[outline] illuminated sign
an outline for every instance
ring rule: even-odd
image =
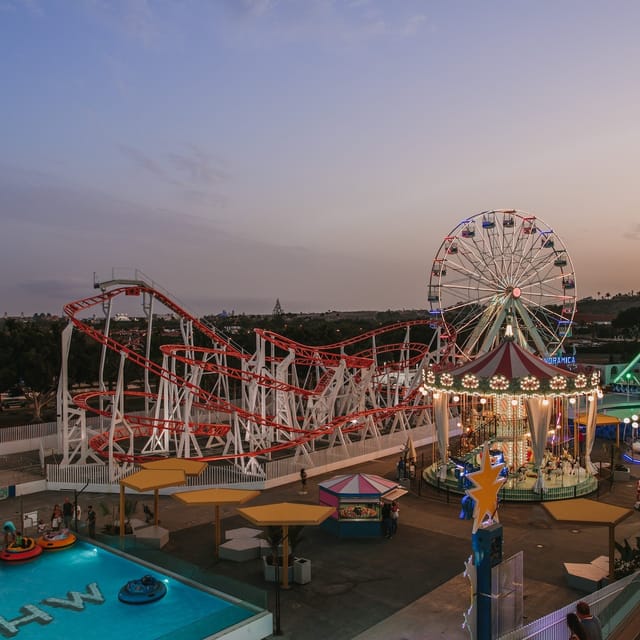
[[[544,361],[552,365],[576,365],[577,361],[575,356],[552,356],[550,357],[545,357]]]

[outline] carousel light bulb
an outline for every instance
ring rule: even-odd
[[[487,399],[485,398],[481,398],[480,400],[480,404],[485,405],[487,401]]]
[[[435,392],[434,394],[433,392],[433,398],[436,399],[440,398],[440,394],[439,392]]]
[[[626,416],[623,420],[624,424],[627,425],[631,422],[631,419],[627,417]]]
[[[637,422],[639,418],[638,415],[634,415],[636,414],[632,415],[632,417],[631,417],[634,422]]]
[[[452,399],[454,403],[455,402],[457,402],[461,399],[460,398],[458,395],[454,395]]]
[[[549,404],[549,400],[546,398],[545,397],[542,401],[543,406],[547,406]]]
[[[511,405],[514,407],[518,405],[518,400],[514,399],[511,400]]]
[[[572,406],[573,405],[576,403],[576,399],[573,397],[572,396],[569,400],[569,402]]]
[[[424,396],[426,396],[428,392],[426,388],[424,386],[420,386],[419,389],[420,393]]]
[[[603,394],[602,390],[598,389],[597,394],[598,399],[602,399],[603,398]]]
[[[638,429],[639,423],[636,421],[635,420],[632,424],[632,428],[634,429]]]

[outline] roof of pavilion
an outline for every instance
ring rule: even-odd
[[[494,349],[450,371],[436,372],[430,368],[424,372],[424,389],[432,391],[484,394],[489,393],[528,395],[572,395],[587,394],[597,390],[599,385],[599,373],[595,372],[588,376],[556,367],[527,351],[512,339],[505,339]]]

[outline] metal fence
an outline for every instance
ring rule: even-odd
[[[591,612],[600,619],[603,629],[605,639],[640,602],[640,593],[637,587],[639,577],[637,573],[616,581],[593,594],[581,598],[590,605]],[[500,636],[498,640],[566,640],[568,634],[566,620],[566,614],[574,611],[578,600],[568,605],[511,632]]]
[[[378,457],[395,454],[404,447],[410,435],[416,447],[432,443],[436,438],[434,425],[428,425],[408,431],[401,431],[336,447],[310,452],[304,455],[295,455],[276,460],[265,460],[261,463],[262,473],[256,474],[245,473],[231,463],[209,464],[201,475],[187,478],[187,487],[205,487],[209,486],[247,488],[260,490],[297,480],[301,467],[309,470],[317,468],[325,472],[355,464]],[[118,486],[118,481],[110,481],[108,465],[95,463],[62,467],[56,464],[46,464],[47,485],[52,489],[69,488],[87,483],[93,491],[111,491]],[[172,493],[185,487],[164,489],[161,493]]]

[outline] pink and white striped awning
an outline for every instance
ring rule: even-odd
[[[359,474],[340,475],[319,483],[319,488],[328,491],[337,495],[363,495],[381,496],[397,488],[399,483],[372,474],[358,473]]]

